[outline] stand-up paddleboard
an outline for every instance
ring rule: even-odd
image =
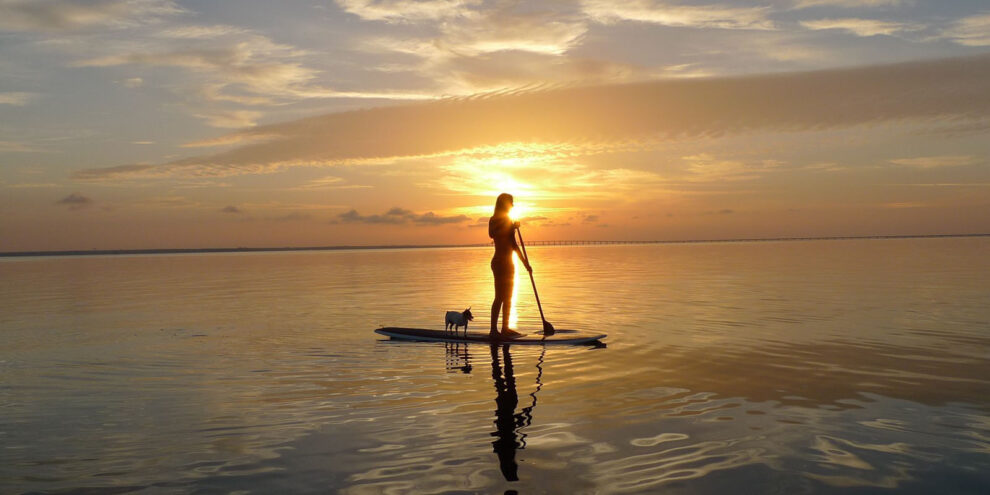
[[[519,337],[511,339],[491,339],[487,333],[468,333],[460,332],[456,334],[452,331],[394,327],[384,327],[374,330],[377,333],[398,340],[434,342],[504,344],[523,345],[572,345],[591,344],[599,341],[607,336],[606,334],[589,334],[558,330],[558,334],[545,337],[539,334],[525,334]]]

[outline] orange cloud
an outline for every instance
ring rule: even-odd
[[[266,173],[292,166],[322,166],[346,163],[377,162],[407,158],[456,154],[507,143],[530,143],[566,150],[572,157],[628,147],[629,143],[648,148],[652,143],[755,131],[808,131],[896,121],[961,122],[990,119],[990,55],[858,68],[744,77],[673,80],[602,86],[568,87],[428,102],[338,113],[253,128],[228,135],[225,141],[249,143],[229,150],[158,165],[130,165],[84,170],[75,174],[76,179],[99,180],[133,177],[208,176]],[[251,143],[263,135],[265,141]]]

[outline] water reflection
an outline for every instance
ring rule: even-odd
[[[518,481],[518,465],[515,459],[517,450],[524,449],[526,445],[526,434],[522,430],[532,424],[532,413],[537,403],[537,394],[542,388],[542,374],[546,348],[542,348],[536,364],[537,373],[535,389],[529,395],[532,403],[516,414],[516,409],[519,402],[510,349],[508,345],[490,347],[492,362],[492,375],[496,392],[495,431],[490,434],[497,439],[491,443],[499,461],[500,470],[507,481]],[[503,365],[500,361],[499,352],[500,346]]]
[[[445,343],[446,363],[446,370],[450,373],[460,372],[464,374],[470,374],[472,370],[472,366],[470,362],[469,346],[465,343]]]
[[[490,295],[489,248],[465,249],[51,259],[0,263],[0,493],[56,493],[121,490],[208,493],[505,493],[732,493],[742,487],[753,493],[990,493],[990,302],[987,289],[990,238],[978,239],[535,248],[543,298],[560,327],[607,330],[613,352],[587,352],[586,348],[550,347],[545,363],[538,347],[495,348],[490,383],[486,371],[488,345],[380,344],[371,328],[397,323],[426,328],[442,325],[442,311],[480,304]],[[539,328],[538,307],[525,282],[514,299],[522,332]]]

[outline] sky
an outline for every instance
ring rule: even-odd
[[[990,5],[985,0],[543,1],[424,0],[225,1],[119,0],[0,0],[0,251],[485,243],[495,195],[510,191],[527,239],[669,240],[990,233]]]

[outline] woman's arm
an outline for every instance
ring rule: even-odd
[[[525,267],[528,271],[532,272],[532,268],[528,261],[528,257],[524,255],[516,240],[516,229],[518,229],[521,223],[517,221],[512,223],[511,228],[511,236],[512,248],[516,253],[520,260],[522,260]]]

